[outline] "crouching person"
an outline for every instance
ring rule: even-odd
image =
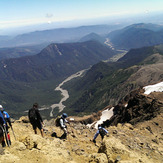
[[[98,129],[95,135],[94,134],[93,142],[96,143],[96,139],[99,134],[100,134],[102,141],[106,134],[107,136],[108,132],[108,131],[99,124],[98,127]]]
[[[64,132],[62,136],[59,138],[63,139],[67,139],[67,127],[66,123],[67,123],[69,122],[65,119],[69,116],[65,113],[63,113],[61,117],[59,123],[60,121],[60,127],[63,131]]]

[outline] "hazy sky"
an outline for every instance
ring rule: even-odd
[[[163,11],[163,0],[0,0],[0,29],[19,26],[24,25],[28,25],[42,23],[46,22],[47,23],[63,21],[72,20],[85,19],[102,17],[107,16],[112,16],[127,15],[139,13],[149,13],[155,11]]]

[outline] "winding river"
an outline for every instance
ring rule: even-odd
[[[55,88],[55,91],[60,91],[62,96],[63,96],[59,103],[55,104],[53,104],[49,107],[52,109],[50,113],[50,117],[53,117],[53,111],[55,108],[59,108],[59,112],[63,111],[66,106],[64,105],[63,104],[64,100],[65,102],[69,97],[68,91],[61,88],[63,85],[65,83],[73,79],[74,78],[81,76],[86,70],[87,69],[83,70],[82,70],[72,75],[67,78]],[[50,108],[41,108],[38,110],[45,110]]]

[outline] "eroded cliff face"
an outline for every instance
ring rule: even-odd
[[[162,96],[163,98],[163,92],[154,92],[149,95],[144,94],[143,90],[141,89],[137,90],[134,90],[123,99],[119,102],[119,104],[114,107],[114,116],[110,119],[105,122],[104,125],[108,126],[112,125],[116,125],[119,123],[131,123],[132,125],[149,120],[154,118],[161,113],[163,113],[163,101]]]

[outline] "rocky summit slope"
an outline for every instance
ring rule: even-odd
[[[94,163],[113,163],[117,162],[122,163],[159,163],[163,162],[163,125],[162,100],[161,102],[163,92],[145,95],[140,90],[138,94],[132,93],[125,98],[124,101],[121,101],[121,106],[128,102],[128,105],[121,113],[125,116],[128,112],[134,121],[129,118],[127,122],[117,114],[118,118],[114,118],[113,124],[118,121],[122,123],[116,123],[116,126],[110,126],[106,128],[109,132],[109,136],[105,137],[102,142],[100,136],[96,138],[96,145],[91,141],[96,131],[94,128],[90,128],[84,124],[80,123],[82,118],[81,118],[68,124],[68,136],[67,140],[62,140],[58,138],[62,135],[62,131],[54,125],[55,120],[53,118],[49,121],[45,120],[45,124],[44,128],[45,134],[44,138],[42,138],[39,131],[37,135],[35,135],[29,122],[28,121],[27,117],[22,117],[13,123],[13,127],[16,137],[16,141],[11,130],[10,131],[12,141],[12,145],[10,147],[0,148],[0,162],[10,163],[15,161],[16,163],[23,162],[23,163],[30,162],[34,163],[37,162],[43,163],[48,162],[63,163],[67,162],[74,163],[85,163],[89,162]],[[153,116],[146,117],[148,119],[142,119],[148,115],[143,108],[149,108],[149,111],[153,112]],[[89,116],[83,118],[86,122]],[[155,98],[156,103],[151,103]],[[158,110],[154,110],[157,104]],[[99,115],[95,116],[98,120]],[[133,99],[132,105],[130,104]],[[139,103],[134,103],[135,101]]]
[[[48,130],[43,139],[40,134],[34,135],[31,127],[29,123],[18,122],[18,121],[13,124],[13,127],[17,138],[15,141],[11,131],[12,145],[9,147],[5,147],[3,153],[1,149],[0,162],[10,163],[11,162],[24,162],[22,163],[31,162],[38,162],[42,163],[47,162],[58,162],[62,163],[66,162],[75,163],[97,162],[102,163],[112,163],[117,161],[124,163],[129,163],[127,162],[136,163],[143,162],[154,163],[161,163],[163,160],[163,138],[162,134],[163,124],[163,114],[160,114],[155,118],[144,123],[140,123],[135,126],[127,123],[123,125],[118,123],[117,127],[113,126],[107,128],[109,132],[109,137],[104,138],[102,143],[100,137],[97,138],[97,145],[94,145],[90,139],[92,139],[96,129],[88,129],[85,125],[77,124],[72,124],[68,126],[69,132],[68,139],[65,141],[61,140],[58,138],[52,137],[53,129],[57,132],[60,137],[61,131],[53,126],[47,126],[46,128]]]

